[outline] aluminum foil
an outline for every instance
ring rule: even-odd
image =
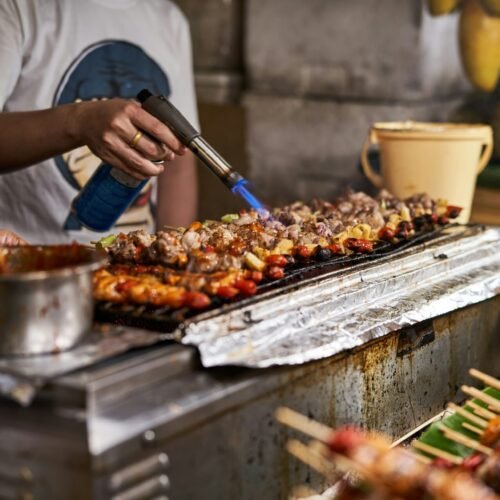
[[[182,343],[197,346],[200,352],[202,364],[206,367],[233,365],[262,368],[274,365],[299,364],[328,357],[358,346],[391,332],[488,299],[500,294],[500,229],[475,230],[459,228],[457,232],[432,243],[424,244],[382,262],[373,262],[348,271],[336,271],[255,303],[219,316],[187,325]]]
[[[24,406],[30,405],[38,390],[55,378],[79,369],[85,368],[134,348],[150,345],[171,336],[154,332],[111,325],[96,325],[80,344],[71,350],[56,354],[19,357],[0,358],[0,394],[16,401]]]

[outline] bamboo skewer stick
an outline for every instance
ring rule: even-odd
[[[328,477],[331,471],[331,467],[325,466],[324,459],[320,459],[316,454],[312,453],[309,447],[305,445],[301,442],[297,440],[289,440],[286,445],[286,448],[288,452],[318,472],[326,477]]]
[[[425,465],[430,465],[428,464],[432,463],[432,459],[419,453],[418,453],[410,451],[408,453],[417,461]]]
[[[468,400],[465,405],[471,407],[477,415],[479,415],[489,420],[496,417],[496,414],[490,411],[486,408],[482,407],[476,403],[471,400]]]
[[[415,449],[420,450],[431,455],[435,457],[444,459],[448,461],[457,465],[461,464],[463,460],[459,457],[435,447],[419,441],[415,440],[412,443],[412,445]]]
[[[489,386],[497,390],[500,390],[500,380],[499,380],[476,369],[473,368],[469,370],[469,374],[473,377],[483,382],[484,384]]]
[[[333,430],[327,426],[311,419],[295,411],[285,407],[279,407],[275,414],[277,420],[282,423],[290,427],[300,431],[308,435],[313,438],[326,443],[332,434]]]
[[[500,412],[500,410],[496,408],[497,407],[493,405],[489,405],[488,408],[490,410],[497,413],[498,415]]]
[[[461,389],[464,393],[477,399],[489,405],[489,407],[493,409],[496,413],[500,412],[500,401],[492,397],[473,387],[463,385]]]
[[[475,426],[470,424],[466,422],[464,422],[463,424],[462,422],[462,427],[480,436],[481,434],[482,436],[483,431]]]
[[[448,408],[454,411],[469,421],[473,423],[478,427],[485,429],[488,425],[486,421],[461,407],[453,403],[449,403]]]
[[[441,424],[437,427],[442,431],[446,438],[450,439],[450,440],[484,454],[489,455],[493,455],[493,450],[481,444],[476,441],[465,436]]]

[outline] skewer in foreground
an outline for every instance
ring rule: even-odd
[[[486,500],[498,500],[497,496],[490,488],[466,471],[458,468],[449,471],[432,465],[422,463],[419,459],[400,447],[391,448],[391,443],[387,438],[379,434],[366,432],[350,427],[334,430],[287,408],[280,408],[276,414],[278,421],[313,438],[321,441],[329,451],[324,458],[342,467],[349,469],[359,475],[364,488],[368,487],[380,499],[405,498],[415,498],[461,500],[479,499]],[[299,450],[306,461],[310,461],[312,454],[310,448],[304,445],[298,445],[294,441],[293,447],[295,451]],[[355,487],[349,483],[348,488]]]

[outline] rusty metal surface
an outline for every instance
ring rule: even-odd
[[[476,233],[457,228],[460,238],[453,241],[445,239],[409,249],[398,256],[382,262],[375,262],[344,271],[334,271],[283,292],[271,294],[265,300],[213,317],[186,324],[182,343],[196,346],[200,352],[203,365],[207,367],[233,365],[262,368],[274,365],[299,364],[328,357],[363,344],[391,332],[493,297],[500,293],[500,230],[492,229]]]
[[[275,423],[273,414],[276,407],[285,404],[333,426],[352,422],[399,437],[441,410],[446,401],[455,399],[460,385],[469,381],[467,370],[471,366],[496,374],[500,373],[500,296],[386,336],[330,358],[302,365],[259,370],[229,368],[205,370],[196,361],[195,351],[182,346],[156,346],[145,352],[132,353],[103,367],[84,370],[58,380],[41,394],[42,398],[27,409],[0,403],[0,453],[3,458],[3,468],[29,468],[34,476],[28,488],[35,498],[72,499],[75,480],[82,484],[82,498],[111,499],[113,476],[165,453],[170,463],[166,473],[170,486],[167,495],[172,500],[237,498],[241,500],[286,498],[295,485],[305,483],[319,491],[326,486],[322,479],[287,454],[283,443],[295,433]],[[64,467],[64,481],[58,482],[56,471]],[[0,480],[0,495],[3,499],[4,485]]]

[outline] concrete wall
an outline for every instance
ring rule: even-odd
[[[222,154],[230,156],[236,167],[248,164],[248,174],[259,192],[270,205],[297,198],[333,195],[348,185],[358,189],[368,187],[358,169],[358,158],[362,143],[371,124],[376,121],[407,119],[442,121],[460,119],[458,110],[471,89],[461,69],[458,53],[456,14],[433,19],[427,12],[422,0],[179,0],[192,24],[199,97],[202,101],[219,104],[230,103],[240,110],[238,120],[225,127],[224,114],[213,107],[203,117],[204,132],[209,134]],[[208,194],[202,177],[201,216],[215,216],[217,201],[212,192]],[[224,195],[223,211],[237,209],[242,205]],[[235,142],[243,146],[243,150],[236,151]]]
[[[369,100],[382,99],[395,100],[431,98],[459,93],[468,88],[460,66],[455,34],[458,21],[458,15],[431,18],[424,8],[421,0],[248,0],[245,23],[246,30],[245,57],[249,87],[253,90],[264,93],[331,98],[361,98]]]

